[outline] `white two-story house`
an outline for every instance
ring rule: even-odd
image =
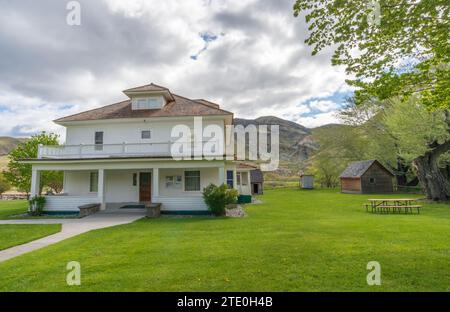
[[[241,194],[250,194],[250,176],[247,169],[240,169],[236,161],[223,159],[209,160],[203,158],[191,160],[180,160],[172,158],[171,149],[173,138],[171,133],[174,126],[182,124],[194,128],[194,117],[202,116],[202,127],[217,125],[222,129],[233,123],[233,114],[206,100],[193,100],[174,94],[169,89],[153,84],[125,90],[128,100],[55,120],[57,124],[66,127],[65,144],[60,146],[39,146],[38,159],[29,159],[23,161],[32,165],[32,176],[31,197],[39,193],[40,173],[47,170],[59,170],[64,172],[63,194],[47,196],[45,211],[56,213],[77,212],[79,206],[94,203],[101,203],[101,209],[116,209],[150,202],[161,203],[161,211],[168,213],[200,213],[208,211],[202,197],[202,189],[211,183],[218,185],[225,183],[239,190]]]

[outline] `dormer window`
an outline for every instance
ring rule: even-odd
[[[159,97],[152,97],[138,98],[134,99],[133,104],[133,109],[137,110],[152,109],[161,109],[164,103],[164,100],[162,96]]]

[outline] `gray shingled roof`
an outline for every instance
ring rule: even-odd
[[[348,166],[340,176],[340,178],[358,178],[362,176],[372,165],[374,163],[378,161],[376,160],[367,160],[363,161],[358,161],[350,163]]]
[[[250,175],[251,183],[263,183],[263,179],[264,180],[262,171],[260,170],[261,169],[251,170]]]

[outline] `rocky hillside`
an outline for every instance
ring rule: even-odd
[[[265,116],[253,120],[247,119],[242,119],[238,118],[234,119],[234,124],[246,126],[250,124],[261,125],[279,125],[280,133],[280,159],[283,161],[293,162],[305,160],[310,156],[313,151],[317,149],[317,145],[314,141],[311,135],[311,130],[301,125],[294,122],[271,116]]]
[[[0,137],[0,156],[2,155],[6,155],[20,143],[25,141],[26,139],[21,138],[5,137]]]

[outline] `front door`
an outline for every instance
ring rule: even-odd
[[[139,186],[139,201],[142,202],[151,202],[151,173],[149,172],[142,172],[140,173]]]

